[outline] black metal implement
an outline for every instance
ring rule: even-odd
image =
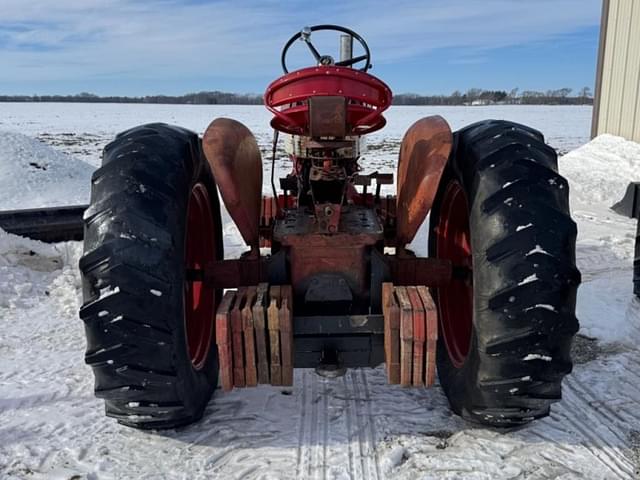
[[[84,235],[83,214],[88,205],[71,206],[5,211],[0,212],[0,228],[10,233],[50,243],[65,241],[82,240]]]
[[[640,219],[640,182],[630,183],[623,198],[611,207],[612,210],[617,213],[632,218]]]
[[[630,183],[623,198],[611,207],[614,212],[632,218],[638,219],[638,223],[636,231],[635,247],[633,268],[634,268],[633,280],[634,284],[634,294],[640,298],[640,182]]]

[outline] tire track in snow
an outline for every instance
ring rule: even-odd
[[[620,478],[630,478],[633,474],[633,466],[628,459],[620,452],[620,448],[627,442],[612,430],[606,417],[592,409],[588,402],[581,399],[582,406],[576,403],[565,412],[565,417],[581,435],[586,441],[581,443],[589,452],[592,456],[599,460],[606,468]],[[578,394],[574,394],[575,398],[579,398]],[[594,420],[594,416],[599,418]]]
[[[640,360],[636,360],[636,359],[632,357],[628,357],[629,363],[633,363],[636,367],[625,367],[624,366],[625,370],[632,372],[634,376],[638,377],[637,371],[640,371]],[[635,368],[636,370],[633,369]]]
[[[610,428],[613,426],[623,427],[628,421],[620,416],[620,414],[607,405],[604,401],[597,399],[583,383],[576,379],[572,381],[566,382],[566,386],[571,390],[573,394],[588,406],[588,410],[592,411],[595,415],[601,421],[600,424],[605,425],[607,429],[610,433],[612,438],[616,438],[621,444],[625,444],[627,438],[619,432],[624,431],[617,428]]]
[[[349,466],[349,476],[354,479],[359,479],[363,478],[363,471],[362,466],[356,457],[356,453],[353,444],[354,437],[358,434],[357,429],[354,433],[353,427],[354,425],[353,410],[357,416],[357,411],[354,405],[355,403],[353,399],[355,394],[349,387],[347,379],[351,372],[350,371],[342,377],[342,381],[344,388],[344,398],[345,406],[344,411],[346,431],[346,439],[348,448]]]
[[[319,378],[314,371],[304,369],[302,373],[302,400],[300,404],[300,424],[299,429],[296,473],[296,477],[301,479],[320,478],[325,479],[327,465],[326,450],[328,431],[328,427],[326,419],[327,402],[326,387],[320,393]],[[321,403],[326,412],[319,412]]]
[[[70,393],[67,386],[67,392],[62,392],[58,391],[38,393],[29,395],[4,399],[0,397],[0,413],[7,412],[13,410],[28,409],[45,404],[53,404],[57,402],[70,399]]]
[[[586,283],[595,279],[601,274],[610,273],[627,270],[631,268],[631,264],[626,260],[621,258],[610,252],[605,252],[579,251],[577,254],[576,263],[582,274],[582,283]]]
[[[625,312],[625,319],[633,328],[637,336],[635,339],[636,343],[640,340],[640,311],[638,308],[640,305],[640,300],[634,297],[629,293],[631,301],[629,303]],[[632,355],[629,357],[629,361],[639,365],[638,357]]]
[[[371,393],[367,379],[367,376],[364,370],[360,370],[364,387],[366,407],[369,425],[369,431],[372,460],[374,462],[376,478],[381,478],[380,473],[380,468],[379,459],[377,453],[377,437],[375,423],[375,418],[372,411],[372,404]]]
[[[318,409],[319,404],[321,399],[318,395],[318,375],[311,371],[312,380],[311,395],[311,418],[309,434],[309,447],[311,451],[308,473],[308,478],[318,478],[320,473],[325,471],[326,465],[322,457],[321,452],[323,448],[321,444],[322,440],[321,436],[322,430],[319,420],[320,420]]]
[[[323,439],[322,449],[323,469],[323,474],[322,476],[323,480],[326,480],[327,476],[327,463],[328,459],[327,454],[328,437],[329,421],[329,411],[328,407],[329,395],[330,393],[327,384],[327,382],[323,382],[323,391],[322,395],[323,407],[322,423]]]
[[[563,416],[585,440],[581,444],[613,474],[620,479],[632,478],[634,473],[634,467],[631,461],[619,451],[622,445],[626,445],[626,439],[622,439],[619,434],[610,427],[610,418],[597,409],[593,407],[575,385],[576,379],[568,376],[565,381],[566,389],[563,401],[556,411],[559,415]],[[595,430],[594,425],[603,426]],[[615,446],[618,441],[621,446]]]
[[[620,377],[619,380],[620,382],[625,384],[628,388],[635,391],[635,396],[640,399],[640,389],[639,384],[640,384],[640,380],[637,379],[638,375],[637,376],[636,371],[627,366],[623,362],[619,366],[633,377],[636,377],[636,380],[638,383],[633,383],[624,377]]]
[[[306,430],[305,425],[306,421],[307,399],[307,374],[306,370],[302,370],[301,373],[302,381],[300,409],[300,415],[298,437],[296,468],[296,478],[304,478],[302,472],[307,469],[305,463],[308,463],[307,454],[308,454],[308,450],[305,444],[305,438]]]
[[[636,358],[633,356],[629,356],[628,358],[629,362],[635,364],[639,369],[640,367],[640,359]]]
[[[356,408],[356,417],[358,429],[359,452],[363,473],[366,472],[366,478],[378,480],[379,476],[379,467],[377,463],[375,435],[373,428],[373,420],[370,406],[371,400],[362,369],[353,369],[349,371],[354,391],[354,404]]]
[[[587,283],[597,279],[600,275],[609,273],[622,272],[630,270],[630,265],[620,265],[618,266],[605,267],[595,270],[590,270],[582,273],[582,284]]]
[[[577,395],[581,395],[590,398],[588,402],[591,407],[603,415],[610,417],[610,422],[618,423],[618,428],[614,431],[622,433],[629,424],[629,418],[625,418],[620,414],[619,409],[617,410],[607,403],[606,400],[599,399],[597,394],[584,382],[575,377],[566,383],[571,388],[575,390]],[[627,368],[622,361],[620,365],[636,379],[636,383],[628,382],[625,378],[624,383],[640,394],[640,390],[637,386],[640,382],[640,376],[634,371]],[[633,421],[640,422],[640,415],[634,414],[636,412],[627,412]],[[626,440],[626,438],[618,434],[618,438],[622,440]]]
[[[354,408],[357,427],[355,432],[358,442],[358,446],[359,460],[363,475],[361,478],[365,478],[366,471],[370,477],[370,472],[368,468],[365,451],[364,448],[366,447],[364,439],[364,429],[359,409],[360,391],[358,386],[357,375],[354,370],[349,370],[348,373],[353,389],[352,404]]]
[[[625,471],[629,468],[627,466],[620,468],[618,464],[619,460],[615,454],[610,450],[615,449],[606,440],[591,433],[588,429],[589,427],[584,427],[581,420],[571,413],[572,409],[576,407],[564,409],[557,409],[556,414],[565,422],[573,426],[573,430],[584,440],[578,443],[587,450],[588,454],[600,463],[605,469],[615,476],[610,478],[615,478],[626,479],[631,478],[629,473]],[[566,432],[572,432],[570,428]]]
[[[532,428],[529,433],[534,436],[539,438],[551,445],[555,448],[563,452],[568,455],[575,455],[576,448],[564,444],[553,438],[553,436],[548,434],[549,432],[545,431],[541,432],[539,428]],[[558,428],[552,425],[552,429],[563,434],[567,434],[569,433],[566,429]]]

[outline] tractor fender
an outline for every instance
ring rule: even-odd
[[[234,221],[247,245],[251,247],[252,252],[255,256],[259,255],[259,220],[261,211],[262,191],[262,164],[260,151],[254,136],[246,126],[236,120],[225,118],[217,118],[209,125],[203,137],[203,148],[205,156],[212,170],[223,201],[230,215]]]
[[[416,121],[408,130],[404,136],[401,145],[398,164],[397,213],[397,247],[401,249],[413,239],[431,208],[436,194],[442,173],[447,163],[452,146],[452,134],[449,124],[440,116],[429,116]]]

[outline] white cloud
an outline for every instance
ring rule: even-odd
[[[364,20],[360,23],[369,30],[378,45],[378,52],[384,61],[394,58],[398,53],[407,56],[418,55],[429,49],[448,48],[488,49],[524,44],[535,41],[543,41],[574,32],[580,29],[599,24],[600,4],[599,0],[541,0],[529,1],[507,0],[452,0],[424,2],[417,6],[415,2],[398,2],[397,7],[393,12]]]
[[[376,63],[392,63],[396,60],[416,57],[433,49],[450,48],[468,49],[468,58],[481,56],[479,51],[552,39],[599,23],[600,0],[541,0],[531,1],[507,0],[449,0],[384,2],[380,0],[315,4],[302,0],[287,2],[273,0],[245,2],[231,0],[184,2],[177,0],[55,0],[0,0],[0,82],[15,82],[33,78],[51,81],[84,78],[188,78],[200,76],[251,77],[257,74],[276,76],[279,71],[279,51],[286,38],[306,24],[336,23],[355,28],[369,43]],[[297,56],[301,62],[305,54],[300,51]]]

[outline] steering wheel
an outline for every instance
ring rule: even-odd
[[[365,65],[358,70],[365,72],[371,68],[369,47],[361,36],[355,32],[347,28],[341,26],[328,24],[326,25],[318,25],[304,28],[289,39],[283,48],[281,56],[281,62],[284,73],[289,73],[286,63],[286,56],[289,49],[296,40],[300,39],[307,45],[318,65],[331,65],[348,67],[360,62],[365,61]],[[311,33],[319,30],[328,30],[341,32],[349,35],[360,43],[364,50],[365,54],[347,60],[335,62],[334,58],[329,55],[321,55],[311,42]]]

